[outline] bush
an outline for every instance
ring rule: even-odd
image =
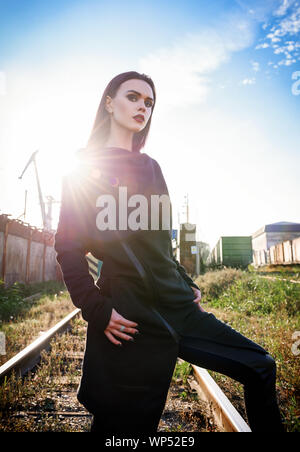
[[[8,321],[25,313],[32,305],[32,303],[38,303],[39,301],[24,301],[25,298],[36,293],[41,293],[41,297],[45,295],[52,296],[60,291],[65,289],[63,283],[56,281],[39,282],[31,284],[27,284],[16,282],[7,288],[2,280],[0,280],[0,321]]]
[[[220,296],[236,279],[242,278],[243,274],[243,271],[232,268],[222,269],[224,270],[214,271],[210,271],[204,274],[199,276],[194,282],[200,287],[203,297],[205,297],[205,301],[209,301]]]
[[[277,315],[285,313],[287,316],[294,317],[299,313],[300,303],[300,285],[280,280],[268,280],[260,277],[252,273],[243,272],[235,274],[226,274],[222,272],[215,272],[215,276],[211,275],[209,279],[202,285],[209,294],[208,299],[213,307],[244,313],[249,316],[252,315],[268,315],[272,314]]]

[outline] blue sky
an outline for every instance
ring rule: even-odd
[[[158,100],[149,140],[144,150],[161,164],[170,192],[176,219],[184,220],[182,205],[185,193],[189,193],[191,220],[198,224],[199,238],[213,246],[221,235],[250,235],[264,224],[279,221],[300,221],[299,200],[300,96],[295,84],[300,77],[300,1],[293,0],[181,1],[86,1],[63,0],[50,2],[32,1],[0,1],[0,211],[18,216],[23,212],[24,190],[28,190],[28,221],[39,226],[41,222],[33,174],[30,169],[22,181],[17,179],[34,149],[40,149],[39,164],[44,195],[60,196],[60,181],[73,150],[85,145],[103,89],[115,74],[129,70],[145,71],[153,78],[157,88]],[[56,221],[59,207],[58,203],[53,209]]]

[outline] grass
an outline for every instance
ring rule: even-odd
[[[277,362],[277,389],[279,404],[288,432],[300,432],[299,409],[300,390],[299,379],[299,355],[292,353],[292,347],[295,342],[293,335],[296,331],[300,331],[299,311],[300,285],[280,280],[273,281],[261,278],[258,273],[232,269],[227,269],[207,273],[197,278],[196,283],[200,286],[203,296],[204,308],[255,342],[265,347]],[[15,286],[3,294],[4,288],[0,284],[0,313],[6,313],[8,317],[3,318],[0,328],[7,336],[7,351],[13,354],[13,347],[21,349],[30,338],[37,335],[41,329],[48,329],[50,324],[58,321],[57,317],[66,315],[66,311],[74,309],[68,294],[59,286],[49,284],[48,288],[44,286],[26,287]],[[9,415],[10,409],[29,409],[42,398],[48,403],[54,400],[54,392],[59,390],[59,385],[54,376],[68,375],[76,381],[81,373],[71,362],[67,367],[63,357],[65,352],[74,348],[71,339],[66,336],[66,341],[53,344],[51,355],[43,355],[43,364],[36,373],[33,380],[25,384],[18,380],[11,379],[0,388],[0,411]],[[214,378],[221,387],[226,389],[226,393],[236,408],[244,415],[244,409],[242,400],[243,390],[240,384],[222,375],[213,373]],[[186,381],[191,369],[189,363],[176,366],[174,377]],[[42,296],[37,300],[31,300],[23,306],[22,298],[42,290]],[[75,350],[82,351],[84,346],[84,331]],[[55,421],[45,419],[45,425],[50,429],[50,423]],[[27,424],[26,429],[33,432],[34,425]],[[52,431],[60,428],[58,424],[51,427]],[[12,419],[15,425],[10,428],[16,428],[16,419]],[[65,309],[59,310],[65,303]],[[24,428],[20,425],[20,432]],[[61,429],[67,428],[61,425]]]
[[[90,418],[73,418],[67,417],[63,419],[55,411],[84,411],[75,397],[81,373],[81,360],[68,359],[68,354],[83,354],[85,344],[86,322],[80,317],[72,320],[73,331],[56,337],[51,342],[50,352],[42,351],[41,360],[34,372],[30,373],[25,378],[17,378],[13,375],[0,386],[0,432],[66,432],[89,431]],[[25,414],[31,412],[41,413],[36,417]],[[17,412],[26,413],[18,418]]]
[[[250,272],[254,272],[258,274],[271,276],[294,280],[300,282],[300,265],[294,265],[296,264],[292,265],[268,265],[262,266],[256,269],[251,265],[250,264],[248,268]]]
[[[173,381],[175,381],[179,379],[185,384],[187,383],[187,379],[188,377],[192,372],[192,367],[190,363],[184,361],[182,362],[177,362],[176,364],[172,378]]]
[[[68,293],[63,284],[55,281],[51,281],[44,283],[39,283],[28,286],[18,283],[8,288],[4,288],[4,285],[0,283],[0,331],[5,334],[6,355],[0,356],[0,365],[1,365],[32,342],[42,332],[46,331],[74,309]],[[35,299],[25,300],[23,299],[35,293],[40,293],[40,296]]]
[[[210,272],[197,278],[196,282],[202,290],[204,309],[213,313],[220,319],[244,335],[265,348],[275,359],[277,366],[277,386],[279,402],[286,426],[288,431],[300,431],[299,408],[300,393],[299,376],[299,363],[300,355],[295,355],[292,350],[292,346],[295,341],[292,334],[300,330],[300,318],[299,314],[300,300],[300,285],[278,279],[276,280],[262,279],[257,273],[231,269],[225,269],[220,271]],[[232,393],[238,396],[242,395],[242,386],[234,382],[230,382]],[[227,388],[230,380],[226,376]],[[224,380],[223,375],[218,381]]]
[[[9,287],[5,287],[3,280],[0,279],[0,322],[6,322],[12,320],[17,320],[21,317],[22,318],[35,302],[34,300],[24,302],[23,300],[28,297],[37,293],[41,293],[41,296],[47,295],[48,297],[53,299],[59,292],[65,289],[64,285],[60,282],[56,281],[40,282],[39,283],[27,284],[16,282]]]

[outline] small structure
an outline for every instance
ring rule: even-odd
[[[185,268],[187,272],[192,275],[196,275],[196,256],[197,252],[196,241],[196,224],[185,223],[180,224],[179,251],[180,262]]]

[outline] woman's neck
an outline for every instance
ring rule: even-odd
[[[126,149],[129,151],[132,151],[133,132],[119,128],[115,127],[112,125],[109,136],[105,143],[105,147],[116,147]]]
[[[128,152],[132,152],[131,146],[129,146],[125,144],[120,144],[113,141],[112,142],[108,141],[110,142],[107,141],[104,146],[105,147],[119,148],[127,150]]]

